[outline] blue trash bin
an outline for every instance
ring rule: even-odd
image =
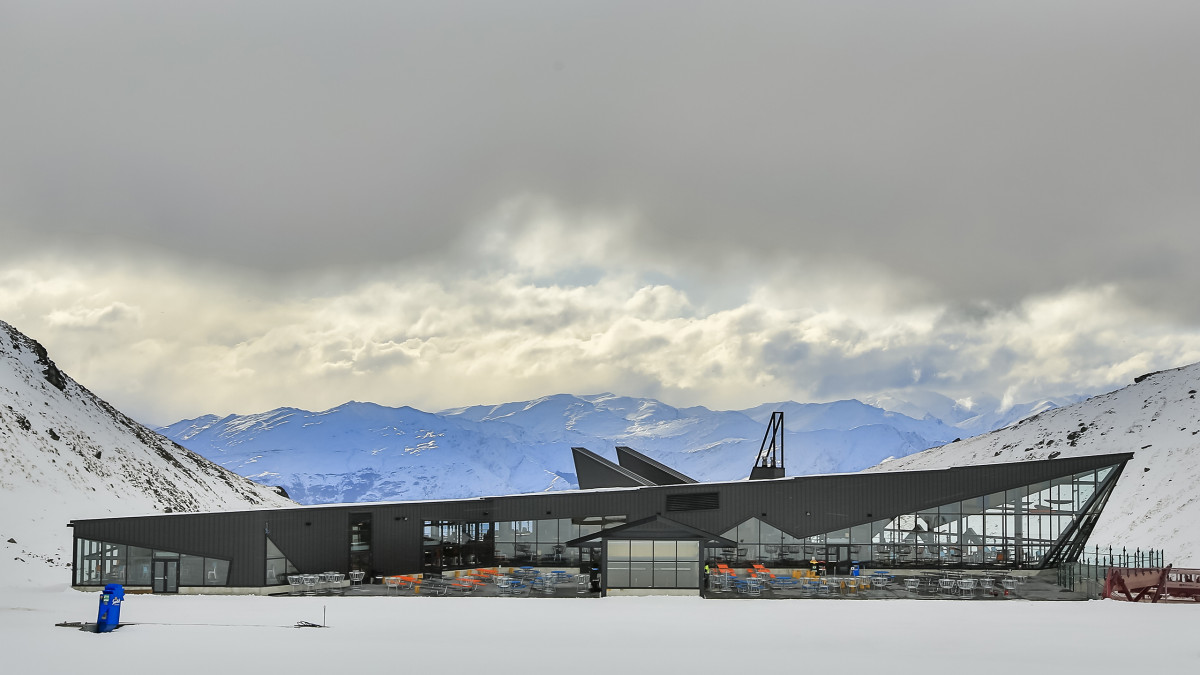
[[[121,584],[107,584],[102,592],[100,599],[96,627],[96,633],[110,632],[118,627],[119,623],[121,606],[124,598],[124,590]]]
[[[855,577],[860,576],[860,566],[858,561],[854,561],[851,567],[851,576]]]

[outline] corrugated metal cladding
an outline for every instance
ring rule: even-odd
[[[950,502],[1010,489],[1092,469],[1125,464],[1133,454],[1130,453],[954,468],[941,470],[797,477],[773,480],[605,489],[443,501],[344,505],[225,513],[181,514],[72,521],[76,537],[231,560],[229,586],[260,586],[265,584],[265,536],[269,536],[300,571],[348,570],[350,523],[355,514],[371,514],[373,566],[379,573],[418,572],[422,567],[422,528],[425,520],[496,521],[623,515],[630,521],[664,513],[670,504],[718,500],[718,509],[671,510],[671,519],[718,535],[754,516],[800,538],[876,519],[913,512]]]

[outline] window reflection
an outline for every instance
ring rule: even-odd
[[[607,588],[699,588],[699,561],[700,549],[699,542],[683,540],[624,540],[610,539],[606,543]]]
[[[427,572],[494,566],[537,566],[578,567],[583,561],[583,554],[578,547],[566,547],[567,541],[625,523],[625,515],[488,522],[425,521],[423,528],[424,565]]]
[[[158,550],[81,538],[75,540],[74,586],[101,586],[114,583],[135,587],[152,585],[152,564],[154,559],[179,560],[178,585],[183,586],[216,585],[222,586],[227,584],[229,562],[225,560]],[[204,570],[210,567],[218,572],[206,581]]]
[[[751,518],[722,534],[738,542],[737,548],[710,550],[709,557],[737,564],[759,561],[780,567],[795,566],[840,559],[843,554],[867,567],[928,566],[972,566],[1037,567],[1063,542],[1059,541],[1091,501],[1103,481],[1116,467],[1087,471],[1002,492],[972,498],[812,536],[801,541],[758,518]]]

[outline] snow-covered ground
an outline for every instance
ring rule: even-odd
[[[0,632],[4,646],[5,673],[122,673],[145,668],[179,674],[225,672],[333,673],[338,672],[516,672],[637,673],[702,669],[707,672],[787,672],[826,667],[847,672],[927,673],[932,672],[1004,673],[1039,671],[1074,673],[1192,673],[1200,659],[1200,644],[1194,636],[1199,606],[1134,604],[1111,601],[1065,602],[989,602],[898,600],[711,600],[671,597],[585,599],[356,597],[268,598],[245,596],[127,596],[121,618],[132,624],[106,635],[53,626],[57,621],[95,621],[98,594],[72,591],[64,585],[0,586]],[[296,621],[321,622],[324,611],[328,629],[296,629]]]

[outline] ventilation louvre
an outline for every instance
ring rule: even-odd
[[[667,512],[678,511],[710,510],[719,508],[719,493],[715,492],[699,493],[672,495],[666,496],[666,508]]]

